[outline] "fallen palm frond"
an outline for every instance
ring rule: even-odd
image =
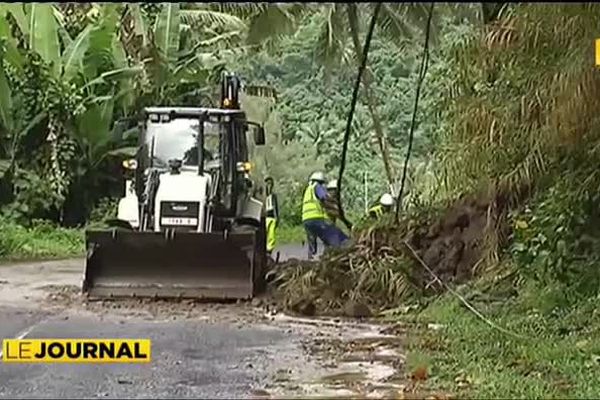
[[[489,200],[482,197],[465,197],[441,214],[434,212],[405,215],[399,225],[393,224],[391,219],[355,231],[354,244],[350,248],[327,251],[318,263],[294,260],[282,265],[274,282],[287,308],[297,311],[301,304],[312,302],[320,312],[342,309],[347,301],[358,301],[377,307],[388,307],[396,305],[415,295],[433,294],[444,288],[419,266],[418,259],[401,243],[408,242],[444,282],[461,282],[470,278],[486,250],[484,238],[493,237],[500,223],[495,216],[500,207],[494,206],[496,199]]]

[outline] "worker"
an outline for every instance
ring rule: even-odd
[[[323,206],[326,212],[328,219],[335,225],[339,217],[339,210],[337,204],[337,180],[333,180],[328,182],[326,187],[327,189],[327,197],[323,202]]]
[[[268,176],[265,179],[265,192],[266,196],[265,200],[266,218],[267,244],[267,254],[270,256],[275,247],[276,241],[276,231],[279,221],[279,211],[277,197],[273,190],[274,186],[274,181],[272,177]]]
[[[389,213],[392,209],[394,204],[394,200],[391,194],[386,193],[381,196],[378,204],[372,207],[368,211],[369,217],[376,219],[381,218],[385,214]]]
[[[344,243],[348,238],[341,230],[334,225],[328,217],[323,205],[328,196],[327,189],[325,185],[327,180],[325,176],[322,172],[318,171],[310,175],[309,182],[303,194],[302,213],[302,219],[308,241],[309,259],[311,259],[316,255],[317,249],[317,238],[321,239],[326,246],[332,246],[336,247]]]
[[[342,219],[338,206],[337,202],[337,198],[338,186],[337,181],[335,179],[327,183],[327,196],[323,203],[328,218],[334,226],[337,226],[337,223],[340,219],[351,232],[352,227],[349,221]]]

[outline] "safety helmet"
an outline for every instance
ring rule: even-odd
[[[326,182],[326,178],[324,173],[320,171],[319,171],[312,173],[309,179],[309,181],[314,181],[322,183]]]
[[[394,204],[394,200],[391,194],[387,193],[384,193],[380,198],[380,204],[383,206],[391,206]]]
[[[327,185],[327,189],[337,189],[337,181],[336,179],[332,179]]]

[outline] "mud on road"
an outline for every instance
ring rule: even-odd
[[[31,337],[150,337],[153,341],[153,364],[149,370],[133,365],[124,367],[104,366],[33,365],[0,365],[0,397],[157,397],[260,397],[355,396],[399,398],[412,389],[404,378],[402,346],[402,336],[385,334],[387,327],[373,323],[335,319],[299,318],[283,314],[265,299],[227,304],[219,304],[188,301],[150,301],[139,299],[120,301],[89,301],[79,293],[83,272],[83,260],[67,260],[35,263],[0,265],[0,338]]]

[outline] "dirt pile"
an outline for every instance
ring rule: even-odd
[[[306,304],[313,304],[319,314],[346,312],[348,302],[358,302],[378,307],[393,306],[413,294],[423,295],[436,293],[444,289],[426,268],[430,268],[437,277],[447,283],[463,282],[471,278],[489,251],[493,251],[502,230],[498,210],[499,198],[495,197],[491,200],[483,196],[471,196],[460,199],[443,211],[405,217],[400,224],[389,223],[363,229],[355,234],[353,247],[328,251],[318,263],[291,260],[280,266],[275,282],[279,290],[279,298],[286,308],[301,313],[306,309],[312,309]]]
[[[45,301],[46,306],[58,309],[68,309],[74,312],[91,312],[97,315],[119,315],[123,317],[143,317],[151,319],[203,319],[208,321],[235,322],[245,319],[254,321],[265,318],[265,312],[272,312],[273,306],[268,299],[255,299],[251,302],[219,303],[188,299],[120,298],[116,299],[92,300],[83,295],[80,288],[72,285],[47,285],[41,288],[46,292]]]
[[[486,239],[492,235],[496,235],[497,221],[491,202],[481,198],[471,198],[460,200],[447,210],[440,219],[426,226],[419,227],[408,236],[407,241],[426,265],[444,282],[463,282],[471,278],[478,263],[485,256],[486,246]],[[414,274],[419,277],[418,282],[422,285],[433,280],[432,276],[424,267],[415,269]],[[410,255],[415,258],[414,254]]]

